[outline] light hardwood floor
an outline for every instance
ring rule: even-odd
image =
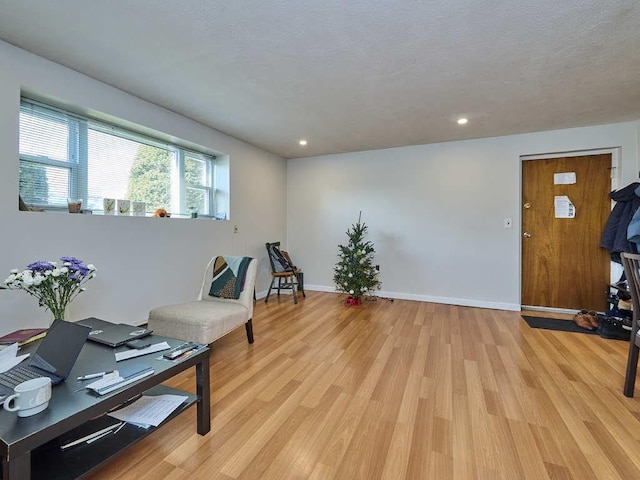
[[[90,479],[248,479],[252,480],[313,479],[474,479],[576,479],[640,479],[640,394],[633,400],[621,395],[628,343],[592,335],[529,329],[518,313],[408,301],[380,299],[347,308],[338,294],[310,292],[295,306],[289,296],[257,302],[254,317],[255,344],[249,345],[241,328],[213,344],[211,367],[212,379],[211,432],[202,438],[195,433],[195,408],[190,409],[92,474]],[[193,376],[185,373],[171,384],[192,390]]]

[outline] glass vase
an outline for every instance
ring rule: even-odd
[[[66,306],[64,307],[60,307],[51,309],[51,312],[52,316],[49,323],[49,327],[57,320],[66,320]]]

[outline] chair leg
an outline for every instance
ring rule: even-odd
[[[272,278],[272,280],[269,287],[267,295],[265,299],[265,303],[267,303],[269,298],[270,293],[274,284],[275,278]]]
[[[249,319],[245,324],[246,332],[249,345],[254,343],[254,339],[252,325],[252,319]]]
[[[294,281],[294,276],[292,275],[289,279],[291,283],[292,297],[293,295],[294,304],[297,304],[298,302],[296,287],[296,285]]]
[[[639,347],[635,343],[632,337],[630,344],[627,365],[626,373],[623,392],[625,396],[630,397],[634,397],[634,391],[637,371],[637,367],[639,354]]]
[[[305,298],[306,298],[305,290],[304,289],[304,279],[303,272],[298,272],[297,277],[298,286],[298,290],[302,293],[304,299]]]
[[[281,284],[282,278],[280,277],[278,277],[278,281],[277,292],[278,297],[280,296]]]

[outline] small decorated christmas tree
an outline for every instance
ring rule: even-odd
[[[363,296],[372,295],[373,290],[379,289],[381,283],[378,279],[378,270],[373,264],[373,258],[375,251],[372,242],[364,240],[367,229],[366,225],[361,222],[361,211],[357,223],[352,225],[351,229],[346,232],[349,240],[347,245],[339,245],[339,260],[334,269],[334,280],[337,290],[349,294],[349,298],[344,302],[349,305],[359,305]]]

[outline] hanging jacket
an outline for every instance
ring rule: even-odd
[[[630,223],[627,230],[627,239],[636,245],[636,251],[640,242],[640,208],[638,208],[634,214]],[[640,198],[640,187],[635,189],[635,194]]]
[[[610,198],[616,202],[605,225],[600,246],[609,250],[611,253],[612,260],[621,263],[619,254],[622,252],[637,253],[636,244],[631,242],[627,238],[627,231],[633,217],[640,206],[640,197],[636,194],[636,190],[640,187],[640,183],[635,182],[619,190],[615,190],[610,193]]]

